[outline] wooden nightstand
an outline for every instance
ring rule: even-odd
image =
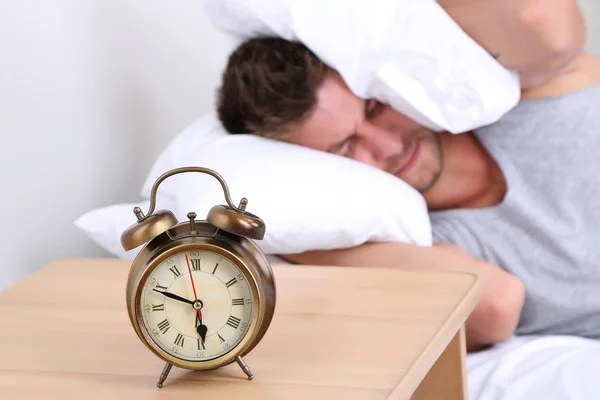
[[[129,261],[107,259],[64,259],[55,262],[0,293],[0,392],[5,399],[59,398],[64,399],[230,399],[466,399],[464,322],[476,305],[480,293],[477,278],[469,274],[375,268],[274,265],[278,291],[278,301],[272,325],[262,341],[245,359],[256,377],[249,382],[236,363],[220,370],[201,373],[173,368],[163,388],[158,390],[156,383],[164,364],[147,350],[135,335],[127,316],[124,293]]]

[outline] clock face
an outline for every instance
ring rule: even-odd
[[[148,278],[141,294],[141,311],[144,324],[150,336],[157,345],[172,356],[185,360],[203,362],[222,356],[236,347],[248,331],[252,316],[254,304],[253,292],[247,279],[238,266],[225,257],[215,252],[204,250],[188,250],[176,254],[161,262]]]

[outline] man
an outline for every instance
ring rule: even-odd
[[[585,41],[586,31],[584,18],[576,0],[554,0],[548,1],[528,0],[437,0],[437,2],[467,34],[495,57],[504,67],[518,72],[522,88],[530,89],[546,82],[564,68],[581,49],[579,45]]]
[[[457,135],[432,133],[388,107],[373,100],[364,101],[351,93],[339,75],[326,66],[301,44],[266,38],[247,41],[230,56],[219,95],[219,115],[226,129],[233,133],[251,132],[352,158],[393,174],[421,191],[430,207],[436,245],[430,249],[399,243],[371,243],[351,249],[313,252],[285,257],[294,263],[357,265],[382,265],[470,271],[482,279],[483,295],[480,303],[467,322],[467,342],[470,350],[500,342],[516,333],[561,333],[600,337],[600,321],[593,313],[600,308],[600,296],[595,290],[600,282],[600,269],[594,267],[600,255],[593,242],[600,216],[594,200],[600,193],[600,181],[594,172],[600,161],[589,150],[600,145],[600,135],[593,134],[600,120],[590,107],[600,108],[600,61],[583,53],[561,74],[548,82],[524,93],[522,103],[499,122],[476,132]],[[564,187],[586,193],[572,205],[572,193]],[[586,233],[578,234],[574,228],[580,228]]]

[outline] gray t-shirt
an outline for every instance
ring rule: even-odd
[[[498,162],[507,182],[508,191],[501,204],[489,208],[473,210],[461,209],[430,213],[435,241],[453,242],[473,256],[495,264],[521,278],[526,286],[526,300],[516,334],[565,334],[600,338],[600,84],[572,94],[562,97],[524,101],[495,124],[478,130],[476,134],[482,144]]]

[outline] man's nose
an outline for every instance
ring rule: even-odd
[[[365,124],[359,133],[363,142],[363,147],[370,153],[373,160],[374,161],[379,164],[385,164],[387,160],[397,157],[397,155],[402,153],[404,146],[402,135],[397,132],[371,124]]]

